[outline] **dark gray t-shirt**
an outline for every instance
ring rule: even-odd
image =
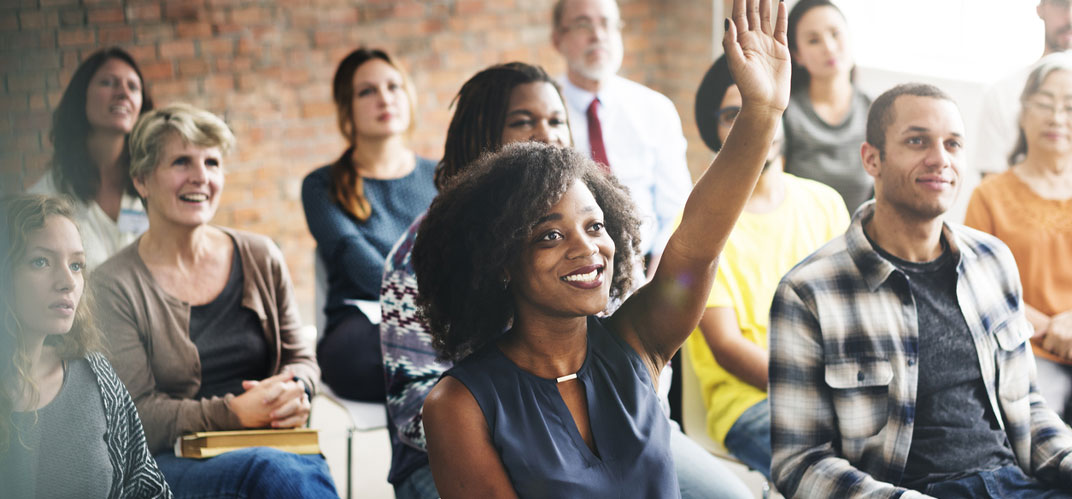
[[[842,197],[850,214],[873,195],[873,181],[863,168],[860,149],[865,140],[867,115],[871,101],[864,93],[854,90],[849,113],[842,123],[832,125],[826,122],[816,114],[807,91],[803,89],[792,94],[784,115],[786,172],[823,183],[835,189]]]
[[[921,490],[931,483],[964,477],[978,472],[1015,464],[1015,457],[989,403],[972,335],[961,312],[956,294],[957,274],[955,257],[947,247],[939,258],[931,262],[917,263],[901,260],[881,249],[871,241],[877,252],[907,275],[909,289],[915,301],[918,319],[919,338],[918,345],[919,367],[913,436],[901,486]]]
[[[268,345],[260,320],[255,312],[241,305],[244,275],[237,245],[233,255],[228,281],[223,290],[211,303],[191,307],[190,324],[190,337],[197,349],[201,364],[201,387],[195,398],[208,398],[230,394],[239,395],[243,393],[242,380],[263,380],[269,373],[269,360]]]
[[[86,359],[76,359],[67,363],[62,387],[56,397],[44,407],[35,412],[14,412],[12,418],[17,431],[5,452],[0,453],[0,496],[13,499],[26,498],[108,497],[114,473],[105,441],[106,423],[100,390],[91,367]]]

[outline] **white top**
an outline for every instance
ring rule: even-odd
[[[629,190],[642,222],[641,233],[641,253],[661,253],[673,230],[675,220],[681,211],[692,186],[686,158],[687,143],[682,130],[681,120],[672,101],[665,96],[642,85],[620,77],[615,76],[606,82],[598,95],[600,101],[599,114],[605,148],[612,172]],[[590,154],[588,135],[587,109],[596,95],[573,85],[565,75],[559,79],[568,109],[570,126],[575,149]]]
[[[149,225],[147,215],[140,199],[125,192],[121,200],[121,208],[118,220],[112,220],[95,201],[84,202],[76,199],[69,198],[74,206],[75,214],[75,221],[79,228],[86,254],[87,272],[96,268],[119,250],[133,242],[138,236],[147,230]],[[54,184],[51,171],[45,174],[40,180],[28,189],[28,193],[56,196],[61,195]]]
[[[1008,169],[1008,157],[1014,146],[1019,133],[1020,97],[1029,74],[1034,67],[1033,63],[1008,75],[987,89],[982,98],[980,114],[975,135],[969,141],[971,165],[975,170],[985,173],[1001,173]]]

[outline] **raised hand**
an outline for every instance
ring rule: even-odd
[[[771,0],[733,0],[732,18],[728,19],[723,44],[730,70],[742,96],[742,100],[745,105],[770,107],[780,112],[787,107],[790,90],[791,62],[787,38],[787,9],[783,1],[778,2],[777,19],[773,27],[771,21]]]

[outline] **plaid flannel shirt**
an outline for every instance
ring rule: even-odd
[[[863,224],[874,213],[874,202],[859,208],[846,234],[834,240],[796,266],[780,282],[771,308],[769,397],[771,411],[772,473],[779,490],[788,497],[921,497],[919,492],[899,487],[912,441],[918,374],[918,324],[915,304],[905,274],[875,252],[863,233]],[[1018,273],[1010,250],[994,237],[972,229],[945,224],[942,231],[957,261],[957,298],[972,335],[978,359],[953,359],[949,362],[979,362],[990,405],[1007,434],[1018,465],[1029,475],[1051,485],[1072,486],[1072,433],[1047,406],[1036,389],[1034,360],[1027,342],[1033,332],[1024,315]]]

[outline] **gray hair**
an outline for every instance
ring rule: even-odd
[[[1072,72],[1072,54],[1058,52],[1043,57],[1037,64],[1028,77],[1020,97],[1021,108],[1019,117],[1022,119],[1027,101],[1038,92],[1041,86],[1048,76],[1056,71],[1067,71]],[[1007,159],[1010,167],[1021,162],[1026,158],[1027,150],[1027,144],[1026,137],[1018,120],[1018,137],[1015,145]]]
[[[130,174],[132,178],[144,178],[157,167],[167,135],[175,133],[188,143],[201,147],[218,147],[223,154],[227,154],[234,148],[236,140],[232,132],[223,120],[211,112],[183,103],[175,103],[143,114],[134,126],[130,136]]]

